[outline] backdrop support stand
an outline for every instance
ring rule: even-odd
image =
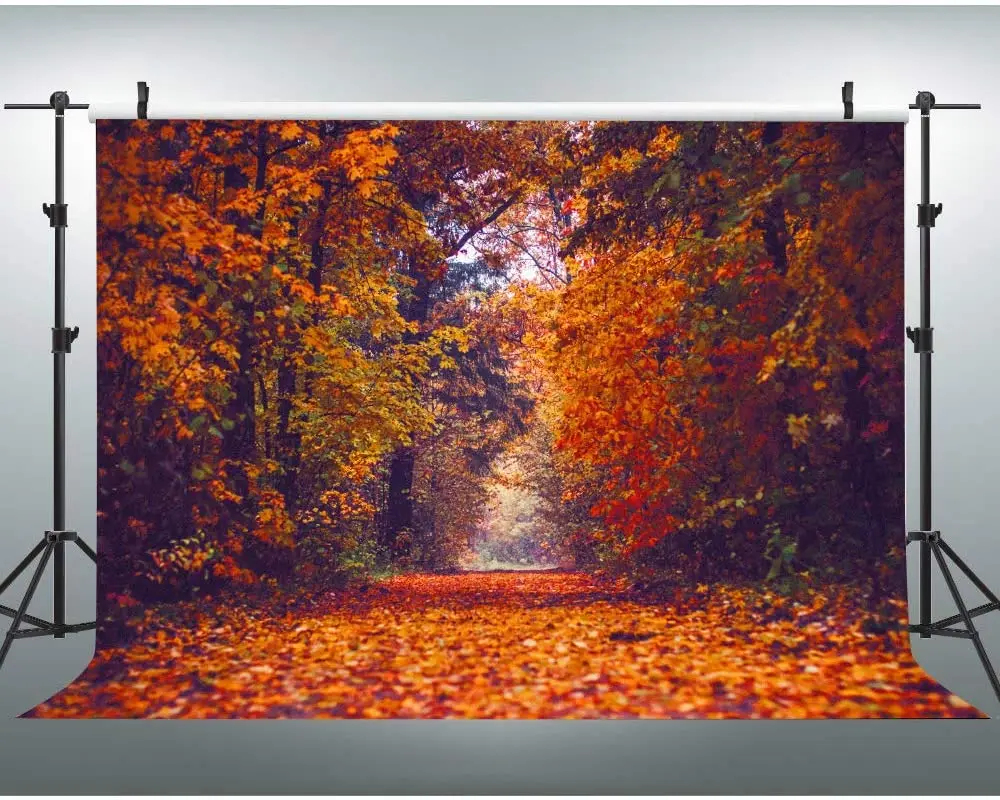
[[[65,324],[65,231],[68,224],[68,208],[64,195],[64,118],[66,109],[88,109],[88,104],[71,104],[66,91],[58,91],[51,96],[48,104],[5,104],[4,109],[38,109],[55,110],[55,203],[42,205],[42,209],[54,231],[55,243],[55,322],[52,333],[54,403],[53,408],[53,530],[45,531],[41,540],[0,584],[0,596],[38,559],[26,590],[16,609],[0,604],[0,614],[12,618],[12,623],[0,647],[0,668],[16,639],[43,636],[62,638],[67,634],[96,628],[96,622],[66,624],[66,575],[65,544],[72,541],[96,564],[96,554],[74,531],[66,530],[65,513],[65,357],[79,333],[78,327],[68,328]],[[28,609],[50,559],[53,563],[53,618],[51,622],[29,614]]]
[[[996,696],[1000,701],[1000,682],[973,621],[974,617],[1000,609],[1000,600],[942,538],[940,531],[932,530],[931,419],[931,356],[933,352],[933,332],[930,317],[930,232],[942,210],[942,204],[931,205],[929,188],[930,156],[929,134],[931,109],[981,109],[980,104],[938,104],[930,92],[920,91],[910,108],[921,110],[921,196],[918,208],[918,226],[920,230],[920,327],[905,329],[919,357],[920,379],[919,445],[920,453],[920,530],[907,533],[907,543],[920,542],[919,623],[910,625],[909,630],[923,638],[938,636],[971,639]],[[932,559],[936,561],[959,613],[936,622],[932,622],[931,603]],[[949,559],[990,602],[970,609],[966,606],[948,563]],[[953,628],[956,623],[963,623],[963,628]]]

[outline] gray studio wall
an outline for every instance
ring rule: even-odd
[[[76,102],[132,98],[137,80],[149,81],[153,97],[202,100],[601,100],[837,102],[843,80],[855,80],[858,103],[905,104],[926,87],[943,102],[983,102],[983,112],[942,112],[934,115],[932,201],[945,204],[934,235],[935,415],[935,523],[994,586],[1000,585],[995,459],[1000,446],[997,298],[1000,294],[1000,264],[996,255],[1000,169],[1000,8],[659,7],[363,8],[174,7],[38,8],[0,7],[0,101],[44,103],[53,90],[66,88]],[[450,791],[972,793],[999,790],[1000,721],[917,722],[269,722],[18,721],[11,718],[65,686],[87,663],[94,647],[92,635],[18,642],[0,677],[0,790],[13,793]],[[39,204],[52,201],[52,114],[40,112],[1,112],[0,134],[0,572],[10,570],[49,524],[52,236]],[[68,323],[82,329],[69,361],[68,523],[94,542],[95,488],[95,130],[79,111],[67,121]],[[938,639],[914,643],[918,660],[942,683],[993,715],[1000,711],[968,642]],[[916,325],[917,125],[907,135],[907,321]],[[77,621],[92,615],[95,593],[92,569],[71,551],[69,605]],[[916,525],[916,391],[909,392],[910,525]],[[1000,662],[1000,617],[981,618],[985,640]],[[939,586],[935,612],[953,613]],[[915,356],[907,358],[908,378],[915,387]],[[49,603],[46,583],[38,610]]]

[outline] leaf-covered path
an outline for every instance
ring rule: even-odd
[[[240,608],[225,604],[182,607],[172,619],[150,618],[143,636],[126,649],[104,649],[75,683],[29,714],[33,717],[103,717],[240,718],[266,717],[485,718],[978,717],[977,711],[933,682],[912,660],[899,660],[909,649],[902,632],[863,633],[864,612],[851,604],[849,592],[815,594],[798,603],[748,590],[707,588],[656,603],[609,588],[580,573],[536,571],[406,575],[325,598],[308,609]]]

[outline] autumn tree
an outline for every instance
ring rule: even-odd
[[[497,491],[531,508],[532,544],[584,568],[616,568],[641,579],[675,575],[797,583],[847,562],[864,567],[877,597],[893,534],[901,524],[900,223],[901,158],[898,129],[877,125],[310,121],[207,122],[103,123],[99,161],[100,453],[102,545],[109,554],[108,607],[126,607],[134,595],[170,599],[219,587],[335,580],[381,567],[439,569],[455,565],[497,515]]]
[[[402,155],[390,177],[402,199],[423,218],[427,235],[403,250],[403,270],[409,284],[400,299],[400,310],[406,320],[416,326],[409,341],[418,341],[434,332],[435,304],[448,298],[448,292],[440,290],[457,258],[464,253],[478,252],[485,266],[501,270],[505,267],[488,245],[490,229],[527,198],[539,176],[545,174],[547,164],[537,144],[548,136],[548,126],[497,122],[454,123],[450,122],[411,123],[397,140]],[[414,522],[413,488],[416,453],[412,446],[403,446],[396,451],[389,466],[387,515],[384,545],[388,551],[405,553]]]
[[[580,219],[564,248],[573,282],[563,293],[547,342],[550,368],[560,387],[558,444],[600,472],[602,496],[589,510],[617,537],[624,552],[658,550],[668,563],[718,571],[793,574],[828,551],[861,556],[871,565],[884,553],[886,528],[902,513],[890,487],[899,474],[901,454],[885,436],[901,397],[901,361],[898,354],[899,254],[900,221],[893,212],[901,178],[897,131],[885,127],[844,125],[606,125],[589,126],[564,141],[580,188],[572,204]],[[863,479],[843,473],[844,463],[862,466]],[[846,491],[858,497],[855,503],[836,502]]]

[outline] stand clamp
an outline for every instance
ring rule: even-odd
[[[137,104],[137,119],[148,119],[149,86],[144,80],[137,83],[137,93],[138,97]]]
[[[930,91],[919,91],[916,97],[916,102],[910,107],[919,109],[922,115],[928,115],[930,111],[935,105],[935,97]]]
[[[914,344],[914,353],[933,353],[933,327],[926,328],[920,327],[914,328],[907,326],[906,331],[907,338]]]
[[[45,539],[47,543],[55,544],[60,542],[75,541],[78,539],[78,532],[74,531],[45,531]]]
[[[59,203],[53,204],[43,203],[42,206],[43,213],[50,219],[50,227],[60,227],[64,228],[68,226],[68,204],[64,203]]]
[[[853,119],[854,115],[853,90],[853,81],[846,81],[842,87],[842,101],[844,105],[844,119],[846,120]]]
[[[75,325],[72,329],[65,327],[52,329],[52,353],[70,353],[72,343],[78,338],[79,332],[79,327]]]
[[[926,203],[928,204],[918,204],[918,227],[934,227],[936,218],[942,213],[943,207],[942,203],[934,204]]]
[[[912,110],[919,110],[922,116],[929,116],[931,109],[962,110],[981,110],[981,104],[977,103],[971,104],[943,104],[937,103],[933,93],[926,91],[921,91],[917,94],[915,103],[911,103],[908,107]]]

